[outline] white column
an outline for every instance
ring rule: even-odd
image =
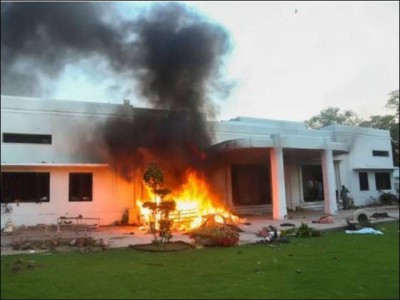
[[[283,157],[283,151],[282,147],[275,147],[271,149],[270,153],[271,175],[272,193],[273,215],[273,220],[281,220],[287,218],[287,210],[285,190],[284,170]]]
[[[322,150],[321,157],[322,168],[323,174],[324,199],[324,210],[326,214],[332,215],[337,214],[337,206],[335,188],[335,176],[333,158],[332,150],[328,147],[327,149]]]
[[[229,165],[225,167],[225,189],[226,203],[228,207],[232,207],[234,206],[233,202],[232,191],[232,186],[231,165]]]

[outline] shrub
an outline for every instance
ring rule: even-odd
[[[307,223],[302,223],[300,227],[297,229],[296,234],[297,237],[311,237],[313,234],[313,229],[306,224]]]
[[[289,228],[291,229],[281,230],[281,237],[297,236],[296,235],[296,233],[297,229],[295,228]]]
[[[153,234],[155,243],[163,243],[169,241],[172,237],[172,220],[169,219],[169,214],[176,209],[176,205],[175,201],[171,200],[167,200],[163,199],[172,191],[166,188],[161,188],[164,182],[164,176],[162,171],[156,163],[151,163],[145,172],[143,176],[143,180],[146,186],[150,187],[154,196],[154,202],[149,201],[144,203],[143,207],[150,209],[152,211],[153,221],[150,221],[150,228],[149,232]],[[161,200],[161,202],[157,203],[157,195]],[[158,240],[157,235],[157,231],[159,234],[160,240]],[[158,223],[158,228],[155,227]]]
[[[190,233],[190,237],[198,241],[205,240],[209,241],[205,244],[208,246],[233,246],[238,244],[239,238],[239,234],[237,231],[226,225],[215,225],[202,227],[194,230]]]
[[[380,195],[379,199],[382,204],[389,205],[394,204],[398,202],[397,196],[389,192],[384,192]]]

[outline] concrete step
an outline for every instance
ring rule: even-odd
[[[244,206],[235,206],[230,208],[231,213],[240,217],[248,216],[267,215],[271,214],[272,212],[272,205],[248,205]]]

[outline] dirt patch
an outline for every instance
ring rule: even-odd
[[[177,241],[173,242],[159,243],[141,244],[133,245],[129,245],[129,249],[130,248],[137,250],[149,252],[166,252],[181,251],[190,250],[195,248],[196,247],[191,244],[183,241]]]

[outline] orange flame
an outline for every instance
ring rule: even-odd
[[[176,202],[176,210],[170,214],[170,217],[173,221],[175,229],[190,229],[199,227],[204,221],[204,217],[212,214],[220,216],[220,219],[216,218],[216,221],[222,223],[226,220],[233,222],[238,220],[238,217],[233,215],[226,209],[218,203],[216,196],[212,194],[211,190],[204,176],[193,170],[188,170],[186,174],[186,181],[178,191],[170,193],[170,198]],[[139,206],[141,209],[141,213],[145,218],[147,223],[151,218],[149,210],[142,207],[141,202],[139,202]],[[148,189],[147,189],[150,199],[154,199],[154,194]],[[161,199],[156,199],[157,203]]]

